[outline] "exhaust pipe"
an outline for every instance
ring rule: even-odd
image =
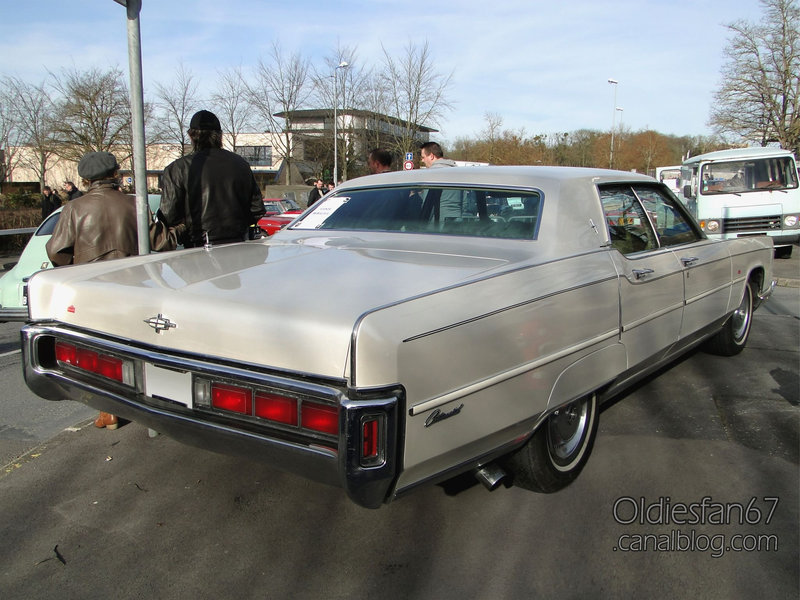
[[[494,491],[503,481],[507,475],[505,471],[501,467],[494,463],[490,463],[474,470],[474,474],[478,481],[484,485],[488,491]]]

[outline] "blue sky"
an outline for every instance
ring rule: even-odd
[[[392,0],[294,0],[277,2],[262,0],[143,0],[141,19],[145,96],[152,93],[154,82],[168,83],[179,61],[201,82],[201,90],[212,90],[218,70],[240,65],[246,70],[277,41],[286,52],[301,51],[320,67],[338,45],[357,48],[357,62],[367,66],[379,64],[383,47],[399,57],[409,42],[430,44],[438,72],[453,75],[449,97],[454,107],[439,124],[439,142],[475,136],[485,127],[486,112],[501,115],[504,129],[521,130],[530,135],[572,131],[583,128],[609,131],[614,114],[617,122],[634,131],[650,128],[669,135],[709,135],[707,120],[714,90],[718,87],[729,32],[724,26],[736,20],[760,21],[761,8],[757,0],[549,0],[460,0],[423,3]],[[0,0],[0,72],[38,83],[63,67],[119,67],[128,72],[125,9],[112,0]],[[614,90],[608,79],[618,80],[615,111]]]

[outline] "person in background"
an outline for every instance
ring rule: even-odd
[[[309,192],[307,200],[307,206],[310,207],[317,201],[325,194],[325,190],[323,188],[323,182],[321,179],[317,179],[314,184],[314,188]]]
[[[191,153],[174,161],[165,168],[162,180],[162,195],[158,218],[168,227],[176,228],[181,224],[186,224],[182,242],[186,248],[202,246],[207,242],[221,244],[245,241],[256,228],[252,227],[265,212],[261,192],[248,162],[236,153],[223,149],[221,124],[215,114],[205,109],[193,114],[188,131],[194,149]]]
[[[55,194],[50,186],[44,186],[42,190],[41,206],[42,222],[55,210],[61,205],[60,198]]]
[[[421,145],[421,161],[427,168],[451,167],[455,167],[456,165],[455,161],[445,158],[441,146],[435,142],[427,142]]]
[[[65,181],[63,188],[63,190],[66,195],[66,200],[71,201],[77,198],[82,196],[83,194],[75,185],[72,181]]]
[[[376,148],[371,151],[368,156],[367,163],[370,173],[375,174],[383,173],[391,171],[392,157],[391,153],[381,148]]]
[[[326,184],[326,193],[329,193],[335,189],[335,184],[331,181]]]
[[[119,191],[118,171],[119,166],[113,154],[106,152],[92,152],[83,156],[78,165],[78,174],[82,177],[84,187],[88,188],[86,193],[65,204],[60,218],[46,247],[47,254],[54,266],[88,263],[115,259],[138,254],[136,199]],[[117,429],[119,421],[115,415],[101,412],[94,424],[99,428]]]

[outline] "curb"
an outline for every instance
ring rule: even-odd
[[[779,287],[800,288],[800,279],[776,278],[777,283],[775,284]]]

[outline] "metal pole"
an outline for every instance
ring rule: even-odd
[[[334,100],[333,123],[334,160],[333,173],[333,177],[334,187],[337,183],[338,159],[338,143],[337,120],[338,89],[337,78],[338,66],[334,70]]]
[[[346,61],[342,61],[334,68],[334,125],[333,131],[334,139],[334,159],[333,180],[334,186],[338,185],[338,126],[337,119],[338,91],[338,82],[337,73],[339,69],[344,69],[350,65]]]
[[[608,83],[613,85],[614,89],[614,99],[612,115],[611,141],[610,148],[609,168],[613,168],[614,139],[615,130],[615,126],[617,90],[618,81],[613,79],[608,79]]]
[[[147,197],[146,162],[144,116],[141,42],[139,16],[143,0],[114,0],[127,8],[127,17],[128,48],[129,62],[130,93],[132,124],[134,180],[136,200],[138,231],[138,247],[140,255],[150,254],[149,229],[150,221]]]

